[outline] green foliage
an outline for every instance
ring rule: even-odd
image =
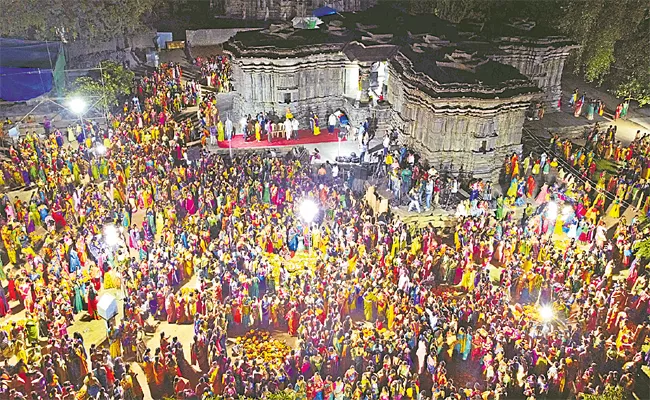
[[[633,248],[637,257],[645,259],[650,259],[650,239],[644,239],[634,243]]]
[[[612,161],[606,159],[602,159],[598,158],[599,159],[595,159],[595,160],[597,171],[604,171],[609,174],[615,174],[619,172],[619,165]]]
[[[46,2],[39,0],[2,0],[2,8],[5,12],[0,25],[0,36],[6,36],[42,40],[59,40],[63,38],[70,40],[82,39],[89,40],[104,40],[113,38],[117,35],[135,33],[143,27],[142,19],[150,13],[155,4],[154,0],[112,0],[104,1],[82,0],[50,0]]]
[[[615,57],[616,61],[613,67],[613,78],[616,89],[616,96],[627,98],[638,101],[640,105],[650,104],[650,44],[650,12],[640,26],[635,34],[617,44],[615,51]]]
[[[631,75],[623,78],[623,82],[618,85],[614,93],[619,97],[635,100],[639,103],[639,106],[650,104],[650,73],[646,73],[645,76],[637,76]]]
[[[505,22],[511,19],[534,19],[539,27],[557,31],[569,37],[581,46],[575,50],[571,59],[575,73],[583,76],[586,81],[600,84],[608,82],[618,96],[636,100],[642,105],[650,103],[650,20],[650,3],[646,0],[564,0],[530,1],[526,2],[510,0],[407,0],[410,11],[418,13],[434,12],[441,18],[454,22],[458,22],[467,18],[476,20]]]
[[[636,240],[633,244],[632,248],[636,257],[640,258],[646,261],[650,260],[650,220],[645,216],[640,216],[638,219],[638,230],[642,233],[640,236],[641,238]]]
[[[135,76],[134,72],[120,65],[110,61],[102,61],[98,67],[102,67],[96,77],[85,76],[76,79],[72,84],[68,92],[70,97],[77,96],[88,99],[92,103],[98,102],[98,106],[108,109],[119,105],[123,98],[131,93]]]
[[[597,82],[602,85],[604,78],[609,71],[610,67],[614,61],[613,50],[614,52],[613,45],[601,44],[594,49],[594,53],[586,62],[584,66],[584,76],[587,82]]]
[[[603,394],[598,395],[586,394],[581,394],[577,397],[582,400],[625,400],[626,396],[624,391],[622,387],[618,386],[607,386]]]
[[[574,71],[578,73],[583,73],[586,81],[602,83],[603,79],[608,75],[615,62],[615,48],[620,41],[627,39],[630,35],[635,33],[647,13],[649,8],[648,3],[640,0],[622,0],[614,2],[606,0],[596,0],[590,1],[572,0],[565,3],[564,15],[560,20],[559,29],[578,43],[582,47],[575,52]]]
[[[291,389],[285,389],[287,390],[275,393],[265,393],[260,397],[266,400],[294,400],[298,397],[295,391]],[[208,398],[208,400],[222,400],[225,398],[219,395]],[[237,400],[256,400],[252,398],[240,395]]]

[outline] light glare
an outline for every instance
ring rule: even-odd
[[[542,322],[547,323],[553,320],[555,315],[555,313],[551,305],[540,306],[538,313],[539,311],[539,315]]]
[[[103,234],[104,236],[104,240],[107,245],[111,247],[116,246],[119,242],[119,232],[117,228],[113,225],[106,225],[104,228]]]
[[[86,111],[87,105],[84,99],[80,97],[74,97],[69,100],[68,105],[68,106],[72,112],[78,115],[81,115]]]
[[[307,223],[312,223],[318,213],[318,206],[313,200],[307,199],[301,203],[299,211],[301,218]]]

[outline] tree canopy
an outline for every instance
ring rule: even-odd
[[[402,3],[408,11],[415,13],[434,13],[444,19],[454,22],[459,22],[466,19],[481,21],[505,21],[516,18],[533,20],[542,27],[555,30],[569,37],[581,46],[574,54],[571,61],[574,73],[581,75],[587,82],[606,83],[610,84],[618,96],[638,100],[641,105],[650,103],[650,20],[650,3],[646,0],[560,0],[538,1],[490,0],[404,0]]]
[[[104,1],[82,0],[0,0],[0,6],[4,11],[0,26],[0,36],[17,37],[39,40],[74,40],[78,39],[97,40],[104,40],[113,38],[117,35],[134,33],[143,28],[143,20],[150,12],[155,4],[154,0],[108,0]]]
[[[96,103],[96,106],[101,109],[108,110],[119,105],[122,100],[131,93],[135,76],[134,72],[120,65],[110,61],[102,61],[98,67],[102,67],[95,76],[85,76],[77,78],[69,88],[68,97],[80,97],[88,99],[93,99],[92,103]]]

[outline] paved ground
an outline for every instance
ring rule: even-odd
[[[625,120],[621,120],[613,121],[613,114],[617,105],[623,101],[601,87],[585,82],[581,79],[571,74],[564,74],[562,80],[563,97],[562,101],[564,105],[563,110],[569,114],[568,100],[574,89],[578,88],[580,93],[585,93],[588,97],[600,99],[604,102],[606,106],[604,116],[604,120],[601,124],[613,125],[617,126],[617,132],[622,142],[626,144],[633,140],[636,132],[639,128],[642,132],[650,132],[650,107],[636,108],[634,102],[632,105]],[[586,117],[580,117],[579,119],[586,121]],[[583,115],[587,112],[583,106]]]

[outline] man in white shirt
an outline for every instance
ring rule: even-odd
[[[225,124],[225,135],[227,140],[228,140],[232,139],[233,133],[233,125],[232,121],[228,118],[227,117]]]
[[[286,140],[291,140],[292,136],[292,128],[293,126],[291,120],[287,119],[284,123],[285,134],[286,136]]]
[[[389,134],[386,134],[383,140],[383,152],[384,158],[387,156],[390,145],[390,139]]]
[[[332,134],[336,125],[337,121],[337,117],[333,114],[330,114],[328,120],[328,134]]]
[[[295,117],[292,121],[292,127],[293,137],[294,139],[298,139],[298,134],[299,124],[297,119]]]

